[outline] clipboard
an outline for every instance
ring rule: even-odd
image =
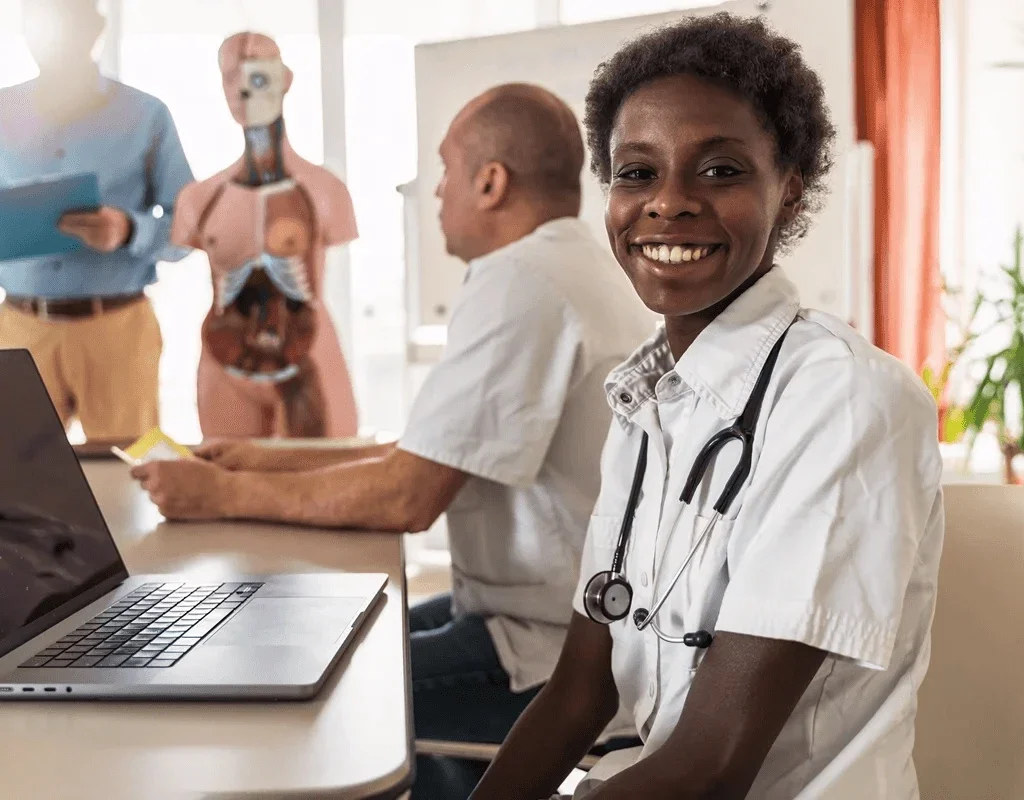
[[[32,258],[77,251],[86,247],[79,239],[65,235],[57,230],[57,224],[62,215],[71,211],[95,211],[101,206],[96,173],[81,173],[47,178],[0,189],[0,262]]]

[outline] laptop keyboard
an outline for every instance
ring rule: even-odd
[[[187,585],[180,583],[147,583],[117,601],[104,611],[62,638],[21,665],[25,668],[170,668],[260,588],[263,583],[227,583],[216,585]]]

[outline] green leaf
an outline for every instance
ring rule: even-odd
[[[922,368],[921,377],[924,383],[928,388],[933,397],[937,401],[940,399],[941,391],[941,386],[938,377],[930,366],[926,365]]]
[[[998,356],[991,356],[986,363],[986,371],[976,389],[973,397],[966,410],[968,424],[970,428],[976,431],[980,431],[989,417],[992,403],[996,393],[996,389],[992,374]]]
[[[967,416],[965,409],[958,406],[952,406],[947,409],[943,422],[942,441],[953,443],[961,440],[968,431]]]

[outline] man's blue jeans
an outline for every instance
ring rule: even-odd
[[[449,741],[499,744],[504,741],[515,722],[542,687],[519,693],[511,691],[509,676],[502,667],[483,618],[476,616],[453,617],[451,613],[451,595],[443,595],[412,608],[409,614],[415,733],[417,738]],[[410,800],[466,800],[486,770],[488,763],[435,756],[417,756],[415,782]],[[642,744],[636,737],[612,740],[592,750],[596,755]]]
[[[451,595],[443,595],[412,608],[409,615],[415,732],[417,738],[495,744],[503,742],[518,717],[538,692],[540,687],[520,693],[511,692],[508,675],[502,667],[483,618],[476,616],[451,617]],[[466,800],[489,765],[485,762],[431,756],[417,756],[415,781],[411,800]]]

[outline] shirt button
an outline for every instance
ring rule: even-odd
[[[627,392],[622,392],[619,396],[619,400],[623,403],[628,404],[632,403],[633,398],[631,394]]]
[[[656,691],[656,687],[654,683],[652,683],[654,682],[650,683],[648,692],[650,697],[653,698],[655,695]]]
[[[668,384],[673,387],[678,385],[681,379],[678,375],[672,374],[668,379]]]
[[[648,577],[646,573],[642,573],[641,576],[641,582],[642,586],[647,587],[648,585]]]

